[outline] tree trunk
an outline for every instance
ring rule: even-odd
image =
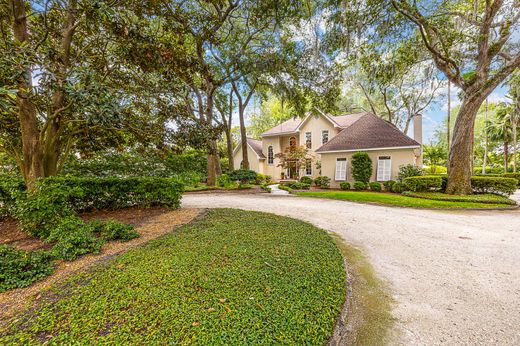
[[[241,137],[242,158],[241,167],[243,169],[250,169],[250,166],[248,158],[248,150],[246,129],[245,125],[244,116],[244,107],[240,103],[239,108],[240,129]]]
[[[464,195],[472,193],[471,181],[472,171],[471,172],[473,153],[473,139],[475,118],[482,103],[485,95],[470,95],[466,94],[464,98],[456,120],[453,135],[449,156],[448,169],[448,183],[446,192],[450,194],[459,194]]]
[[[226,138],[227,152],[229,160],[228,165],[228,169],[231,171],[235,170],[234,169],[233,150],[232,135],[230,127],[226,127],[225,132]]]
[[[18,115],[21,131],[22,151],[21,170],[24,180],[29,191],[34,191],[36,187],[36,180],[44,175],[42,164],[42,157],[41,146],[39,138],[39,129],[36,108],[31,99],[32,95],[32,75],[30,66],[24,66],[25,71],[17,81],[18,91],[16,100]],[[10,0],[10,6],[12,13],[12,27],[15,39],[22,46],[26,43],[29,37],[27,26],[26,8],[24,0]]]
[[[504,173],[507,173],[508,171],[509,151],[509,147],[508,149],[509,143],[510,142],[504,142]]]
[[[517,171],[517,128],[516,130],[517,126],[516,120],[513,124],[512,134],[513,136],[513,172],[516,173]]]

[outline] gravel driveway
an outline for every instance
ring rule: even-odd
[[[217,194],[212,195],[185,195],[182,202],[184,207],[228,207],[269,212],[301,219],[341,235],[346,241],[363,249],[380,277],[388,282],[397,303],[393,312],[397,322],[394,344],[424,345],[520,345],[520,210],[510,211],[440,211],[405,209],[358,204],[349,202],[288,196]]]

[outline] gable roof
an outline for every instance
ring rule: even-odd
[[[292,118],[270,129],[262,134],[261,136],[265,136],[281,134],[286,133],[292,133],[296,132],[299,126],[303,121],[305,119],[297,118]]]
[[[263,159],[267,158],[265,156],[262,152],[262,141],[251,138],[247,137],[247,143],[250,148],[255,152],[259,159]],[[241,147],[241,141],[239,141],[233,152],[234,156]]]
[[[351,123],[337,135],[328,142],[315,151],[318,152],[343,151],[373,149],[376,148],[416,147],[420,147],[419,143],[407,136],[395,126],[371,113],[361,113],[357,115],[357,119],[348,119]]]
[[[253,150],[257,155],[258,157],[262,159],[262,158],[265,159],[265,155],[262,152],[262,141],[250,138],[247,138],[247,142],[248,144]]]

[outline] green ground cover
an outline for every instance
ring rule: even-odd
[[[40,299],[0,330],[0,344],[26,344],[48,342],[54,344],[205,344],[324,344],[331,334],[345,297],[345,273],[342,257],[332,238],[324,231],[301,221],[262,213],[223,209],[209,212],[204,218],[115,258],[93,270],[80,274],[42,294]]]

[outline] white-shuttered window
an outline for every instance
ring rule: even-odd
[[[345,158],[337,158],[336,162],[335,179],[337,181],[343,181],[347,179],[347,159]]]
[[[391,180],[391,157],[389,156],[379,156],[378,160],[377,169],[377,181],[386,181]]]

